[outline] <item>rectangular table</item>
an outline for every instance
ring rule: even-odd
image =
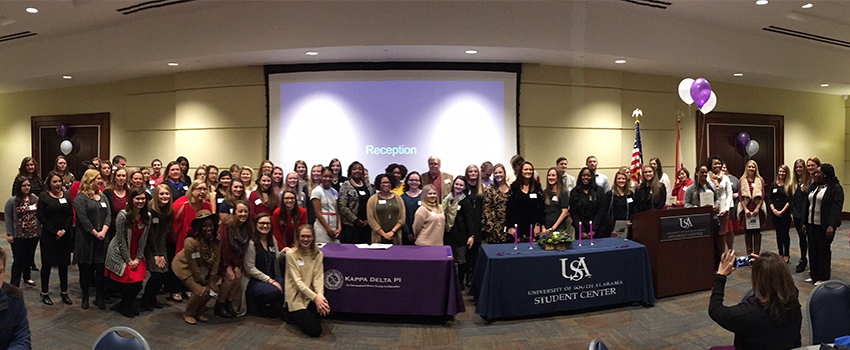
[[[334,312],[409,315],[450,316],[465,311],[464,303],[456,268],[451,255],[451,249],[446,246],[393,246],[385,250],[360,249],[350,244],[331,244],[323,246],[325,277],[325,295]]]
[[[486,244],[481,246],[470,294],[478,296],[476,313],[486,320],[501,318],[520,317],[634,302],[639,302],[651,305],[655,303],[649,259],[646,247],[638,243],[620,238],[595,239],[593,247],[587,239],[580,248],[575,241],[570,250],[546,251],[536,243],[533,250],[529,250],[529,243],[520,244],[516,251],[513,244]]]

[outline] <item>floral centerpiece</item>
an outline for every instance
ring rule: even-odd
[[[546,250],[553,250],[557,249],[559,250],[570,249],[572,243],[575,239],[572,234],[565,231],[552,231],[540,235],[537,241],[539,245],[543,247]]]

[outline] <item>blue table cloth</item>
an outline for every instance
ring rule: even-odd
[[[531,251],[528,243],[522,244],[515,251],[513,244],[486,244],[481,247],[470,293],[478,298],[476,313],[487,320],[535,315],[635,302],[653,305],[655,300],[648,254],[646,247],[636,242],[619,238],[594,239],[594,246],[586,239],[580,247],[576,241],[569,250],[546,251],[536,243]]]

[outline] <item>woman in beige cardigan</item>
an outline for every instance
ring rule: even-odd
[[[412,227],[416,245],[423,246],[439,246],[443,245],[443,239],[445,231],[445,216],[439,200],[436,188],[432,185],[425,185],[422,192],[426,195],[422,197],[422,205],[417,209]]]
[[[385,243],[397,245],[402,245],[401,228],[405,224],[406,214],[405,207],[401,197],[390,191],[397,186],[397,179],[391,174],[381,174],[376,177],[376,181],[380,191],[368,199],[367,206],[367,220],[372,230],[372,243]]]
[[[737,212],[741,226],[745,228],[745,241],[747,254],[759,254],[761,245],[761,236],[760,229],[763,228],[766,220],[766,208],[764,204],[765,186],[764,180],[759,173],[757,164],[753,159],[747,162],[745,174],[741,177],[739,189],[739,197],[740,201],[738,205]],[[747,222],[755,219],[756,221],[751,229],[748,227]]]
[[[330,311],[329,303],[324,296],[324,278],[323,255],[316,245],[312,225],[306,224],[299,227],[298,232],[298,243],[295,248],[286,254],[286,262],[285,297],[289,313],[288,317],[307,335],[311,337],[319,337],[322,332],[319,315],[326,316]]]

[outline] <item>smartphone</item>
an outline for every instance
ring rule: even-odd
[[[752,264],[753,257],[749,255],[744,255],[746,256],[740,256],[735,258],[734,267],[742,267],[751,266]]]

